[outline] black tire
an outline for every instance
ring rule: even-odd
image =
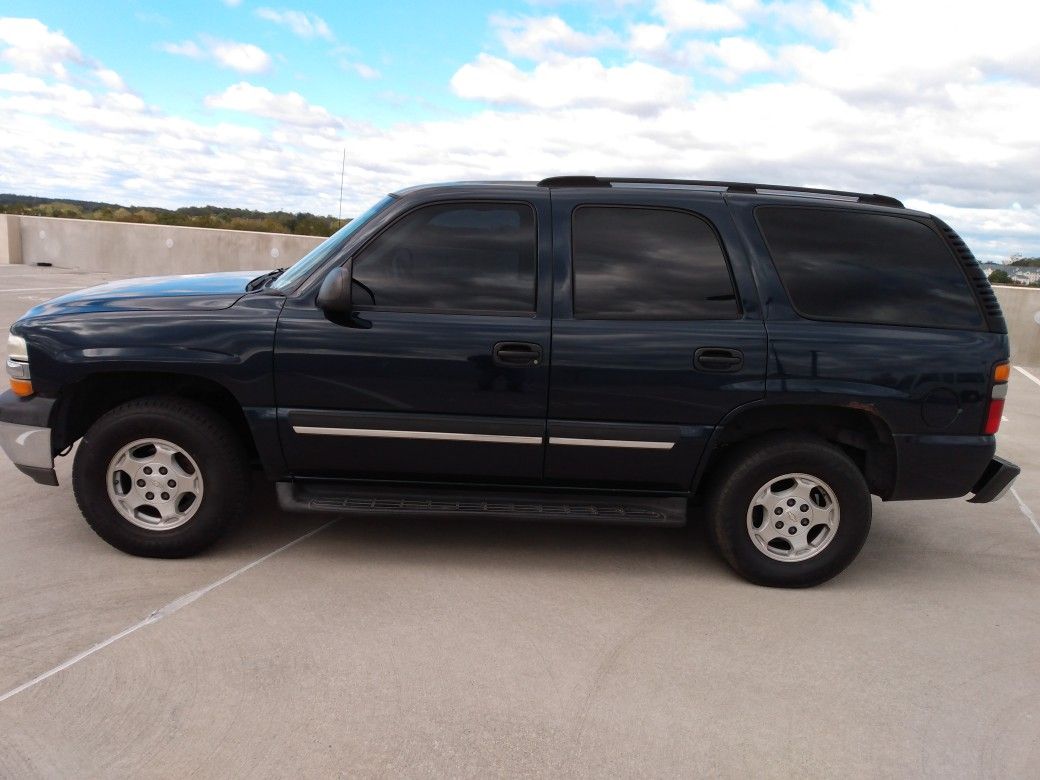
[[[707,516],[708,532],[715,546],[726,561],[737,573],[753,583],[773,587],[809,587],[827,581],[845,569],[859,553],[869,532],[872,510],[869,489],[858,467],[842,450],[821,439],[795,435],[773,435],[739,446],[714,473],[716,482],[708,497]],[[757,547],[749,531],[748,514],[755,494],[771,480],[792,473],[806,474],[819,479],[829,486],[837,500],[840,518],[832,538],[819,552],[804,560],[782,561],[770,557]]]
[[[199,403],[176,397],[150,397],[128,402],[106,413],[93,424],[81,441],[73,466],[73,487],[78,506],[89,524],[99,536],[113,546],[127,553],[145,557],[176,558],[194,555],[216,541],[245,510],[248,496],[249,472],[242,444],[231,427],[211,409]],[[202,498],[193,516],[182,525],[168,530],[146,529],[133,524],[117,510],[108,494],[108,466],[120,449],[137,440],[151,437],[177,443],[194,459],[203,478]]]

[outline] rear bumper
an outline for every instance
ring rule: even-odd
[[[1011,485],[1020,473],[1020,467],[1000,457],[994,457],[972,490],[974,494],[968,501],[975,503],[985,503],[998,500],[1010,489]]]
[[[0,395],[0,447],[18,469],[41,484],[58,485],[53,466],[53,453],[49,420],[53,399],[35,398],[23,399],[8,391]]]
[[[996,445],[994,436],[928,435],[897,435],[893,437],[896,449],[896,482],[891,495],[887,496],[887,500],[923,500],[961,497],[972,491],[994,456]]]
[[[981,503],[995,500],[1001,496],[1021,470],[1016,465],[995,456],[996,442],[994,436],[924,435],[894,435],[897,462],[895,490],[885,500],[909,500],[957,498],[973,492],[972,502]]]

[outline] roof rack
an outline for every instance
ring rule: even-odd
[[[724,192],[753,194],[767,192],[831,196],[853,199],[861,203],[899,208],[904,208],[903,203],[897,199],[890,196],[837,190],[739,182],[704,180],[578,176],[560,176],[542,179],[537,186],[551,188],[574,187],[610,187],[614,184],[652,184],[722,188]]]

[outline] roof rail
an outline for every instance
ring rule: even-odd
[[[755,194],[765,192],[834,196],[849,198],[861,203],[899,208],[904,207],[901,201],[890,196],[828,189],[727,181],[613,177],[577,176],[560,176],[542,179],[537,186],[550,188],[571,187],[609,187],[613,184],[652,184],[690,186],[717,187],[726,192]]]

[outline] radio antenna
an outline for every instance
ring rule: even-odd
[[[342,219],[342,211],[343,189],[345,171],[346,151],[344,147],[343,151],[341,171],[341,177],[339,201],[338,219]]]

